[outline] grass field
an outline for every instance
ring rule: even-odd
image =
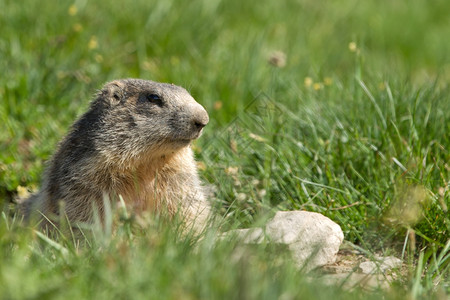
[[[74,1],[0,1],[0,206],[0,299],[331,299],[446,299],[450,294],[450,90],[450,2],[446,0],[424,1],[369,1],[347,0],[323,2],[311,0],[287,1],[198,0]],[[14,197],[38,188],[45,163],[70,125],[87,107],[91,97],[107,80],[136,77],[174,83],[185,87],[209,111],[211,122],[194,146],[204,181],[217,187],[216,212],[222,219],[221,229],[211,228],[200,241],[193,237],[181,235],[177,225],[151,219],[137,221],[116,213],[116,230],[94,228],[94,235],[85,246],[78,247],[69,239],[51,240],[22,225],[12,215]],[[232,260],[237,241],[213,241],[217,230],[254,226],[278,210],[300,209],[322,213],[342,226],[346,239],[369,253],[403,257],[406,267],[389,290],[349,290],[311,280],[294,268],[285,255],[272,246],[262,246],[240,260]]]

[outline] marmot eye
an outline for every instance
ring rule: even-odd
[[[148,94],[147,97],[148,100],[153,103],[160,104],[161,104],[162,101],[159,95],[155,94]]]

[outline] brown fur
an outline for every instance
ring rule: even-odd
[[[171,216],[180,211],[187,220],[197,228],[202,228],[208,218],[210,207],[204,196],[190,145],[191,141],[199,137],[203,128],[209,121],[208,115],[204,108],[193,99],[185,89],[174,85],[136,79],[124,79],[107,83],[92,102],[88,111],[73,124],[69,133],[62,141],[46,168],[41,189],[37,194],[33,195],[22,204],[22,209],[27,220],[32,215],[53,218],[61,213],[61,207],[71,223],[82,222],[93,223],[93,211],[96,207],[102,214],[104,209],[104,195],[114,200],[120,195],[135,212],[149,211],[158,212],[166,208]]]

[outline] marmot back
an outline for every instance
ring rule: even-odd
[[[44,175],[41,190],[23,203],[22,208],[26,218],[44,215],[51,220],[58,216],[62,208],[71,223],[84,222],[93,222],[93,212],[96,207],[103,214],[105,195],[112,199],[122,196],[125,202],[137,212],[148,210],[158,212],[163,208],[173,215],[180,211],[188,222],[193,222],[196,227],[203,227],[209,215],[210,207],[203,194],[190,144],[201,135],[203,127],[210,121],[206,110],[192,98],[186,90],[176,85],[137,79],[125,79],[109,82],[100,90],[91,104],[89,110],[73,124],[69,133],[59,144],[58,149],[49,162]]]

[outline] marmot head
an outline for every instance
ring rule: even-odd
[[[205,109],[199,104],[194,99],[184,88],[171,84],[135,79],[124,79],[110,82],[105,85],[98,94],[96,99],[91,106],[91,111],[101,111],[99,125],[103,130],[96,130],[97,149],[108,152],[107,155],[119,156],[124,160],[130,156],[135,157],[143,153],[158,155],[164,155],[169,154],[189,145],[191,141],[198,138],[209,121],[208,115]]]

